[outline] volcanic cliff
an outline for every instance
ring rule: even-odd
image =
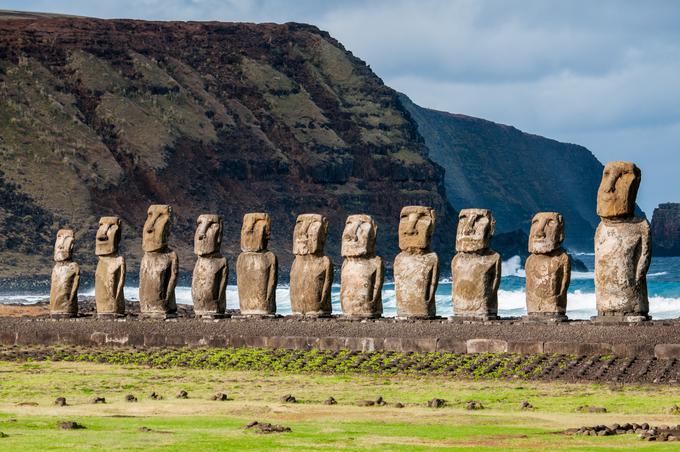
[[[504,233],[520,230],[528,233],[533,214],[540,211],[559,211],[565,216],[565,245],[571,249],[592,250],[594,233],[599,220],[596,214],[596,194],[604,166],[584,147],[557,141],[523,132],[513,127],[469,116],[438,111],[417,106],[402,94],[402,102],[415,120],[429,150],[430,158],[446,169],[445,184],[448,200],[457,208],[480,207],[492,209],[497,222],[497,232]]]
[[[651,224],[651,229],[654,254],[660,256],[680,256],[680,203],[663,203],[654,209]]]
[[[118,214],[124,221],[122,248],[134,273],[141,255],[141,229],[149,203],[168,203],[176,212],[170,243],[179,253],[181,267],[188,271],[193,265],[192,243],[196,217],[203,212],[217,212],[225,218],[223,251],[232,265],[237,254],[243,213],[264,210],[272,215],[272,248],[281,257],[284,278],[291,260],[290,243],[296,214],[316,211],[330,217],[328,251],[338,266],[340,236],[347,214],[369,213],[379,224],[378,249],[389,264],[397,251],[397,223],[402,205],[422,204],[434,207],[438,216],[434,247],[441,255],[444,269],[453,252],[455,212],[445,197],[443,169],[431,160],[417,126],[398,98],[369,68],[326,33],[310,25],[167,22],[28,16],[22,20],[0,20],[0,276],[48,274],[51,266],[51,249],[56,229],[67,225],[75,229],[78,243],[74,256],[91,271],[94,261],[94,235],[99,215]]]

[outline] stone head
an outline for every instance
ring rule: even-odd
[[[222,239],[223,223],[222,219],[219,215],[211,214],[201,214],[197,220],[197,227],[194,239],[194,253],[199,256],[206,256],[219,252]]]
[[[143,231],[143,250],[146,252],[153,252],[163,250],[167,248],[169,232],[172,219],[172,208],[168,205],[151,205],[149,208]]]
[[[247,213],[244,216],[241,232],[241,249],[245,252],[255,252],[265,250],[267,246],[270,235],[270,216],[266,213]]]
[[[294,230],[293,245],[293,255],[310,255],[322,253],[327,235],[328,229],[328,219],[322,215],[316,214],[300,214],[297,218]]]
[[[365,256],[369,257],[375,255],[375,243],[377,232],[377,226],[370,215],[357,214],[348,216],[342,237],[341,253],[343,257],[360,257]]]
[[[634,163],[617,161],[607,163],[604,169],[601,183],[598,190],[597,201],[597,215],[604,218],[611,218],[623,216],[630,216],[634,214],[635,204],[637,193],[641,179],[641,171]]]
[[[119,244],[121,237],[121,221],[119,217],[115,216],[106,216],[100,218],[98,228],[96,235],[96,241],[95,254],[99,256],[105,256],[117,253]]]
[[[484,209],[462,209],[459,214],[459,219],[457,228],[456,245],[457,252],[475,252],[487,249],[495,231],[495,221],[490,210]]]
[[[70,229],[60,229],[57,233],[54,249],[54,261],[59,262],[70,261],[72,257],[72,252],[74,244],[74,231]]]
[[[399,246],[401,250],[414,249],[412,248],[425,250],[429,249],[431,238],[435,225],[435,213],[432,208],[421,206],[406,206],[401,211],[398,231],[399,239]]]
[[[528,248],[529,252],[535,254],[544,254],[552,252],[560,247],[564,239],[564,222],[563,217],[560,213],[554,212],[540,212],[533,217],[531,225]]]

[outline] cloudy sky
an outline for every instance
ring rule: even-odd
[[[680,201],[680,1],[518,1],[344,0],[339,2],[300,0],[283,1],[213,0],[60,0],[1,1],[1,9],[57,12],[105,18],[129,18],[163,20],[210,20],[263,22],[307,22],[328,31],[356,55],[365,60],[388,85],[407,94],[421,106],[471,115],[515,126],[525,131],[588,147],[600,160],[635,160],[644,172],[639,202],[649,216],[658,202]]]

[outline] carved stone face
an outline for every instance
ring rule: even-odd
[[[544,254],[552,252],[560,247],[564,239],[564,223],[562,215],[556,212],[540,212],[533,217],[529,237],[529,252],[535,254]]]
[[[165,249],[167,245],[172,215],[172,208],[168,205],[151,205],[148,210],[147,218],[144,225],[143,236],[143,250],[146,252],[152,252]]]
[[[113,254],[117,252],[121,236],[121,221],[119,217],[115,216],[106,216],[99,219],[99,226],[96,235],[96,241],[95,254],[99,256],[104,256]]]
[[[456,240],[456,248],[458,252],[474,252],[481,251],[488,248],[490,240],[495,231],[495,221],[490,210],[484,209],[464,209],[459,212],[459,217]]]
[[[241,231],[241,249],[245,252],[256,252],[266,249],[270,235],[270,218],[268,214],[264,213],[249,213],[244,215],[243,225]]]
[[[428,207],[420,206],[406,206],[401,211],[399,227],[398,231],[399,235],[399,246],[401,250],[406,250],[410,248],[423,249],[428,249],[435,224],[435,215],[434,210]]]
[[[209,214],[201,214],[197,220],[197,227],[194,239],[194,251],[197,256],[207,256],[219,252],[222,239],[223,221],[219,215]]]
[[[303,214],[298,216],[294,230],[293,245],[293,255],[305,255],[321,253],[323,249],[327,235],[328,229],[328,221],[326,217],[318,214]]]
[[[62,262],[71,260],[73,245],[74,247],[74,234],[73,230],[69,229],[60,229],[57,233],[56,241],[54,248],[54,260],[57,262]]]
[[[343,257],[350,257],[373,256],[375,253],[375,242],[377,231],[377,227],[371,216],[360,214],[348,216],[342,237],[341,253]]]
[[[598,190],[597,201],[597,215],[604,218],[610,218],[622,216],[629,216],[634,214],[635,204],[637,193],[640,183],[641,177],[641,173],[638,167],[634,164],[630,162],[620,162],[610,162],[605,166],[601,183]]]

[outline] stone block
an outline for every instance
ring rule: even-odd
[[[471,339],[466,341],[467,353],[504,353],[508,351],[508,345],[507,341],[503,340],[493,339]]]

